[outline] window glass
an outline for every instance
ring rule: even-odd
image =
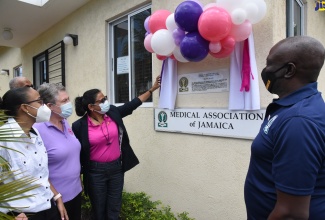
[[[287,37],[303,35],[304,33],[304,3],[300,0],[286,0],[286,27]]]
[[[61,41],[34,57],[33,58],[33,84],[36,89],[43,83],[54,83],[61,84],[65,87],[65,62],[63,62],[65,50],[64,52],[64,45],[63,41]]]
[[[152,55],[144,47],[144,40],[146,31],[144,27],[144,21],[151,13],[151,9],[148,7],[137,10],[114,22],[109,24],[110,35],[111,43],[109,49],[109,53],[111,57],[113,68],[112,66],[111,78],[111,97],[114,103],[125,103],[140,95],[152,87]],[[152,102],[151,96],[146,102]]]
[[[146,31],[143,26],[145,20],[150,14],[150,9],[149,9],[130,17],[132,18],[130,19],[131,23],[131,54],[132,52],[131,58],[131,62],[132,66],[131,70],[133,74],[132,77],[132,98],[136,97],[142,94],[151,88],[152,82],[152,58],[151,60],[152,55],[145,48],[143,43],[144,41]],[[152,102],[151,96],[147,101]]]
[[[23,76],[22,69],[22,65],[20,65],[15,67],[14,68],[14,77],[21,76]]]
[[[45,53],[42,53],[35,57],[34,58],[34,70],[33,85],[34,85],[36,89],[42,84],[46,82],[47,77],[46,66],[46,62]]]
[[[128,46],[128,21],[126,20],[114,26],[114,52],[116,59],[114,59],[115,73],[114,71],[115,87],[115,101],[119,103],[123,103],[129,101],[129,70],[128,65],[129,67]]]
[[[294,4],[294,25],[293,23],[294,27],[293,26],[294,30],[294,36],[298,36],[301,35],[301,20],[302,18],[301,13],[301,9],[302,7],[298,4],[299,3],[295,1]]]

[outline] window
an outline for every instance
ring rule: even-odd
[[[145,49],[143,44],[146,31],[144,27],[144,22],[147,17],[151,15],[151,10],[150,6],[146,6],[123,17],[109,24],[109,32],[110,44],[108,48],[111,62],[110,77],[110,98],[114,104],[124,103],[129,101],[150,89],[152,85],[152,55]],[[152,102],[152,96],[146,101],[150,103]],[[146,106],[144,102],[143,106]]]
[[[22,65],[19,65],[15,67],[14,66],[13,71],[14,75],[12,76],[16,77],[19,76],[23,76],[22,69]]]
[[[304,35],[304,13],[305,9],[304,2],[301,0],[286,0],[286,10],[287,34],[286,32],[287,37]]]
[[[34,57],[33,58],[33,84],[37,90],[39,85],[46,83],[61,83],[65,87],[65,76],[64,53],[64,45],[63,41],[60,42]]]

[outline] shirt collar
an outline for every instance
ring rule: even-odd
[[[19,124],[18,124],[14,118],[8,118],[8,125],[12,131],[12,135],[15,137],[21,137],[26,134],[24,132],[22,129]]]
[[[8,124],[12,131],[12,135],[15,137],[27,137],[27,136],[20,126],[14,118],[8,118]],[[33,126],[30,131],[30,132],[36,136],[38,136],[37,132],[33,129]]]
[[[54,126],[49,120],[48,122],[44,122],[44,124],[48,127]],[[65,125],[65,123],[66,119],[64,119],[60,122],[64,125]]]
[[[299,89],[285,97],[281,99],[275,99],[274,98],[273,103],[277,104],[281,106],[289,106],[293,105],[302,100],[312,95],[314,95],[318,93],[317,86],[317,82],[313,82],[315,83],[310,83],[303,87]]]
[[[89,123],[93,126],[99,126],[94,124],[93,123],[91,120],[91,117],[88,115],[87,114],[88,125]],[[104,120],[106,120],[108,118],[110,117],[105,114],[104,115]]]

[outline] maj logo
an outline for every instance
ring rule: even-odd
[[[37,136],[36,142],[38,146],[44,145],[43,144],[42,140],[39,140]]]
[[[264,133],[267,134],[268,134],[269,129],[275,120],[278,116],[279,115],[276,115],[274,116],[270,119],[269,120],[267,124],[268,125],[264,125],[266,126],[263,128]]]
[[[188,79],[186,77],[182,77],[179,81],[179,87],[180,85],[179,92],[187,92],[188,90]]]
[[[167,116],[166,112],[162,111],[161,110],[158,114],[158,118],[159,122],[158,123],[158,127],[166,127],[169,125],[165,122],[167,121]]]

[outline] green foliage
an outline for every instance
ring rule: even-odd
[[[15,175],[21,174],[21,171],[10,171],[10,165],[6,160],[0,156],[0,208],[14,209],[16,207],[7,207],[4,205],[6,201],[7,202],[32,196],[34,195],[25,196],[21,196],[21,194],[29,191],[39,187],[38,185],[33,183],[37,180],[35,178],[27,176],[23,176],[20,178],[15,179],[17,180],[12,180]],[[0,128],[0,141],[9,141],[14,142],[20,140],[13,138],[12,134],[13,130]],[[12,220],[15,218],[4,213],[0,212],[0,220]],[[4,112],[0,110],[0,126],[6,122],[8,117],[4,115]],[[0,148],[5,148],[9,150],[16,150],[0,146]]]
[[[91,204],[88,196],[85,195],[83,191],[82,194],[82,201],[81,208],[85,210],[91,210]]]
[[[130,193],[128,192],[123,192],[122,205],[120,216],[120,220],[196,220],[189,217],[187,212],[178,213],[176,217],[172,211],[170,206],[164,206],[161,201],[152,201],[150,196],[143,192]],[[83,197],[82,207],[83,211],[87,210],[90,213],[91,205],[88,198],[83,193],[82,197]],[[85,220],[88,218],[83,218]]]

